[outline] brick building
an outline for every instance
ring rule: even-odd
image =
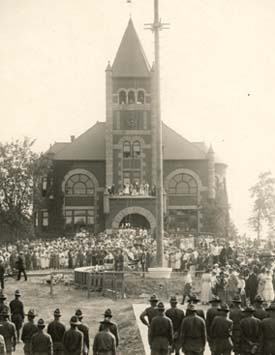
[[[113,65],[108,64],[106,71],[106,122],[98,122],[77,138],[71,137],[71,143],[55,143],[47,152],[51,162],[51,167],[48,174],[41,181],[42,199],[34,205],[36,227],[41,231],[47,233],[73,233],[83,228],[97,232],[107,229],[117,229],[121,224],[128,223],[134,226],[143,226],[155,229],[155,198],[154,194],[156,177],[156,117],[153,85],[154,77],[154,68],[149,65],[131,19],[126,29],[116,56]],[[225,175],[227,166],[216,157],[212,149],[208,149],[203,142],[190,142],[163,123],[163,131],[164,207],[166,228],[175,228],[194,233],[203,231],[202,218],[202,205],[204,201],[215,198],[216,185],[221,186],[226,196]]]

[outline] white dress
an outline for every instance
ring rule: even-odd
[[[263,292],[263,297],[266,302],[272,302],[274,299],[274,292],[272,280],[272,276],[271,274],[267,274],[266,276],[265,274],[265,282]]]
[[[202,275],[201,282],[201,300],[202,304],[208,304],[212,297],[212,292],[211,290],[212,284],[211,280],[212,282],[211,274],[209,273],[205,273]]]

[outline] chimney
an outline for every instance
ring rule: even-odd
[[[71,135],[70,138],[72,143],[75,139],[75,135]]]

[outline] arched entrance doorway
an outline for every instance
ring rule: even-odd
[[[115,230],[119,229],[124,218],[127,218],[127,216],[132,216],[132,218],[135,217],[135,223],[139,223],[139,221],[143,221],[147,226],[147,222],[151,231],[155,231],[156,223],[154,215],[148,210],[144,208],[140,207],[129,207],[120,211],[114,218],[112,222],[112,229]],[[143,217],[145,219],[140,219]]]
[[[148,220],[142,215],[138,214],[128,214],[130,215],[126,215],[121,221],[119,225],[120,228],[128,225],[129,226],[133,228],[137,228],[150,229],[150,224]]]

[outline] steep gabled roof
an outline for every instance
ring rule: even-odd
[[[97,123],[77,138],[58,153],[54,157],[55,160],[105,160],[105,122],[97,122]]]
[[[172,129],[163,123],[163,134],[164,156],[164,160],[202,160],[206,159],[206,154],[195,144],[193,144]]]
[[[49,154],[56,154],[66,147],[69,143],[70,142],[55,142],[54,144],[50,146],[50,147],[46,153]]]
[[[135,29],[132,21],[130,18],[128,25],[124,34],[112,67],[114,77],[150,77],[150,67],[142,46]]]

